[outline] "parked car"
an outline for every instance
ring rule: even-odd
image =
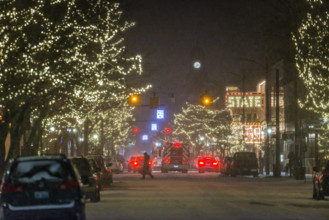
[[[83,185],[84,192],[87,198],[90,198],[91,202],[96,202],[100,201],[100,188],[99,173],[100,169],[96,167],[91,167],[87,159],[82,157],[72,157],[70,159],[75,167],[78,171],[80,175],[80,179]]]
[[[255,177],[259,176],[258,175],[258,164],[256,156],[257,155],[253,152],[238,152],[233,155],[233,160],[231,163],[229,171],[229,174],[234,177],[237,175],[252,175]]]
[[[215,158],[210,156],[206,156],[198,159],[198,169],[199,173],[204,173],[205,171],[212,172],[219,172],[219,163],[218,159]]]
[[[100,169],[99,174],[100,181],[102,186],[106,185],[110,185],[113,181],[113,177],[111,168],[110,167],[106,167],[103,157],[104,156],[98,155],[88,155],[84,157],[89,160],[93,159],[94,163],[92,166],[96,165],[94,166]]]
[[[79,178],[79,175],[73,167],[72,163],[64,155],[50,155],[46,156],[41,156],[19,157],[11,161],[6,171],[2,181],[1,190],[1,204],[3,212],[3,216],[5,220],[16,219],[85,219],[85,201],[83,192]]]

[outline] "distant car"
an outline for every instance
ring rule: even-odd
[[[202,157],[198,158],[198,169],[199,173],[204,173],[205,171],[212,172],[219,172],[219,161],[217,160],[213,157],[209,156],[204,156],[206,157]]]
[[[238,152],[234,154],[233,159],[230,166],[229,174],[234,177],[237,175],[252,175],[255,177],[259,176],[258,175],[258,164],[256,156],[257,155],[253,152]]]
[[[144,156],[132,156],[128,162],[128,172],[135,172],[133,173],[141,172],[143,168],[144,164]],[[152,160],[149,161],[149,166],[152,171]]]
[[[115,158],[107,157],[105,157],[105,163],[106,167],[111,169],[113,173],[120,174],[118,173],[123,173],[124,167],[123,168],[123,163],[119,160]]]
[[[100,177],[100,181],[102,186],[109,185],[113,182],[113,178],[112,171],[110,167],[106,167],[103,157],[104,156],[98,155],[88,155],[84,157],[89,160],[91,159],[95,162],[95,166],[100,170],[99,173]]]
[[[152,162],[152,168],[153,170],[157,170],[157,171],[161,170],[162,164],[162,159],[160,158],[154,158]]]
[[[3,212],[3,216],[5,220],[12,219],[85,219],[85,200],[78,172],[74,169],[70,160],[61,155],[41,156],[19,157],[11,161],[3,179],[1,190],[1,204]]]
[[[74,158],[70,158],[70,159],[75,167],[78,171],[79,172],[81,181],[83,185],[84,192],[88,199],[89,197],[92,202],[96,202],[100,201],[100,187],[101,189],[98,173],[100,171],[99,169],[95,167],[91,167],[87,159],[82,157],[72,157]]]

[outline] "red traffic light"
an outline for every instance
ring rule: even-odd
[[[170,128],[166,128],[165,131],[165,133],[170,134],[171,133],[171,129]]]
[[[139,129],[138,128],[134,128],[133,131],[135,134],[139,133]]]

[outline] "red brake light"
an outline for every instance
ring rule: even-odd
[[[205,162],[200,160],[199,163],[199,165],[202,165],[200,166],[205,165]]]
[[[211,160],[213,158],[209,157],[206,157],[207,160]]]
[[[212,165],[214,166],[218,166],[218,162],[213,162]]]
[[[170,161],[169,157],[168,159],[167,157],[165,160],[165,163],[169,163]]]
[[[24,186],[21,184],[3,184],[2,187],[2,193],[9,193],[20,192],[24,192]]]
[[[70,181],[65,181],[59,182],[59,184],[58,189],[61,190],[71,190],[78,189],[79,187],[79,183],[77,181],[73,180],[68,180]]]
[[[177,142],[176,141],[173,145],[176,147],[180,147],[181,145],[181,143]]]
[[[150,159],[149,163],[150,167],[152,165],[152,161]]]
[[[134,161],[133,164],[134,166],[138,166],[138,162],[136,161]]]

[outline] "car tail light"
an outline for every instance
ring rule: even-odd
[[[212,165],[214,166],[218,166],[218,162],[213,162]]]
[[[180,147],[181,145],[181,143],[177,142],[176,141],[173,145],[176,147]]]
[[[213,158],[209,157],[206,157],[206,160],[211,160]]]
[[[170,162],[170,158],[167,157],[165,160],[165,163],[169,163]]]
[[[150,159],[149,164],[150,167],[152,165],[152,161]]]
[[[60,190],[72,190],[77,189],[79,188],[79,184],[78,181],[72,180],[68,180],[70,181],[65,181],[59,182],[58,190],[59,189]]]
[[[3,184],[2,187],[2,193],[9,193],[20,192],[24,192],[24,186],[21,184]]]
[[[198,163],[200,167],[201,166],[205,165],[205,162],[200,160]]]
[[[134,161],[133,164],[134,166],[138,166],[138,162],[136,161]]]

